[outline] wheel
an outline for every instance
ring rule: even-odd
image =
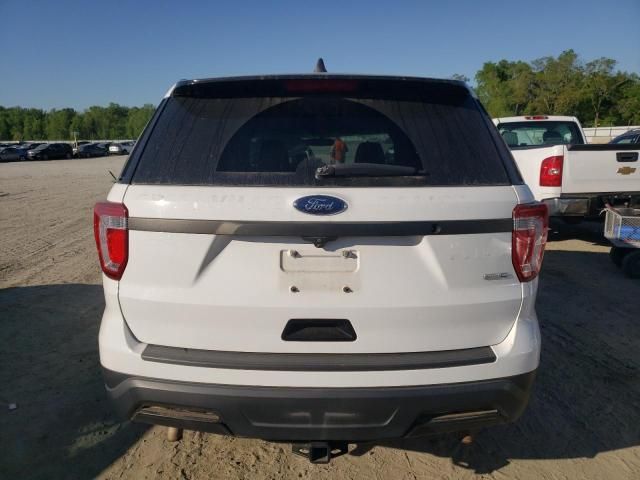
[[[67,159],[71,159],[72,157],[72,155],[68,153],[66,153],[65,158]]]
[[[24,156],[20,156],[19,159],[19,161],[25,161],[26,159]]]
[[[626,255],[622,262],[622,270],[624,274],[631,278],[640,279],[640,249],[636,249],[636,250]]]
[[[42,158],[42,160],[48,160],[48,155],[43,155]]]
[[[609,255],[611,260],[616,266],[621,267],[623,261],[627,254],[632,252],[632,248],[626,248],[614,246],[610,250]]]

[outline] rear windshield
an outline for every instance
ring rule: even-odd
[[[491,136],[486,116],[466,90],[456,86],[451,94],[425,95],[418,98],[394,97],[392,87],[386,97],[368,98],[353,92],[343,95],[333,93],[286,96],[227,96],[222,97],[180,96],[168,98],[146,140],[125,169],[136,184],[284,186],[387,186],[446,185],[510,185],[504,162]],[[318,169],[328,165],[366,167],[354,174],[319,176]]]
[[[640,137],[640,133],[636,134],[626,134],[615,138],[609,143],[614,144],[632,144],[639,143],[638,141]]]
[[[524,122],[516,122],[502,123],[498,125],[498,129],[508,146],[515,149],[536,146],[567,144],[584,144],[584,140],[576,123],[569,121],[526,121]]]

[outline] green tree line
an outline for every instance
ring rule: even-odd
[[[528,62],[503,60],[485,63],[475,76],[477,94],[492,117],[535,114],[570,115],[578,117],[584,126],[623,125],[640,125],[640,75],[633,73],[622,72],[616,69],[616,60],[602,57],[585,63],[574,50],[566,50],[556,57],[545,57]],[[81,112],[68,108],[48,110],[16,107],[6,108],[0,106],[0,140],[73,140],[73,132],[78,132],[78,139],[110,139],[137,138],[153,113],[155,106],[147,104],[141,107],[126,107],[111,102],[107,107],[93,106]],[[459,74],[453,78],[469,80]]]
[[[602,57],[585,63],[573,50],[566,50],[556,57],[544,57],[531,62],[502,60],[498,62],[486,62],[476,75],[476,92],[492,117],[534,114],[576,115],[584,126],[640,125],[640,75],[616,70],[616,60]]]
[[[77,132],[77,138],[89,140],[96,139],[133,139],[137,138],[155,110],[153,105],[147,104],[141,107],[126,107],[111,102],[107,107],[93,106],[81,112],[75,110],[71,108],[55,109],[47,111],[41,109],[14,107],[7,108],[0,106],[0,140],[73,140],[73,132]]]

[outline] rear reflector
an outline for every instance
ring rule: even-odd
[[[563,156],[553,156],[544,159],[541,164],[540,173],[540,186],[551,187],[560,187],[562,184],[563,162]]]
[[[213,423],[220,423],[220,417],[216,412],[201,410],[159,405],[152,405],[140,408],[133,416],[142,415],[150,419],[157,417],[172,418],[180,420]]]
[[[221,422],[221,418],[216,412],[190,407],[183,407],[164,405],[144,405],[135,412],[132,417],[133,421],[178,428],[183,428],[225,435],[231,435],[229,429]]]
[[[512,234],[512,262],[517,275],[521,282],[526,282],[534,279],[540,273],[548,231],[548,210],[546,205],[541,203],[518,204],[513,211],[514,228]]]
[[[420,417],[407,435],[409,437],[415,437],[437,433],[454,431],[471,430],[489,425],[502,423],[507,420],[496,408],[490,410],[472,411],[466,412],[446,413],[434,416],[426,415]]]
[[[94,234],[101,267],[103,272],[110,278],[117,280],[121,278],[126,266],[128,258],[128,212],[124,204],[111,202],[100,202],[95,205],[94,210]]]

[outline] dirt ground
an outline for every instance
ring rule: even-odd
[[[606,242],[602,241],[600,224],[582,225],[553,234],[545,258],[537,306],[543,333],[542,359],[533,396],[525,414],[516,424],[482,431],[473,445],[463,448],[454,436],[361,446],[327,466],[314,466],[290,453],[290,446],[189,432],[181,443],[166,443],[164,429],[117,422],[107,401],[100,376],[96,341],[103,302],[91,224],[92,203],[105,197],[112,182],[108,170],[118,173],[123,157],[97,159],[1,164],[0,174],[0,479],[130,479],[281,478],[410,479],[420,478],[640,479],[640,282],[627,279],[608,259]]]

